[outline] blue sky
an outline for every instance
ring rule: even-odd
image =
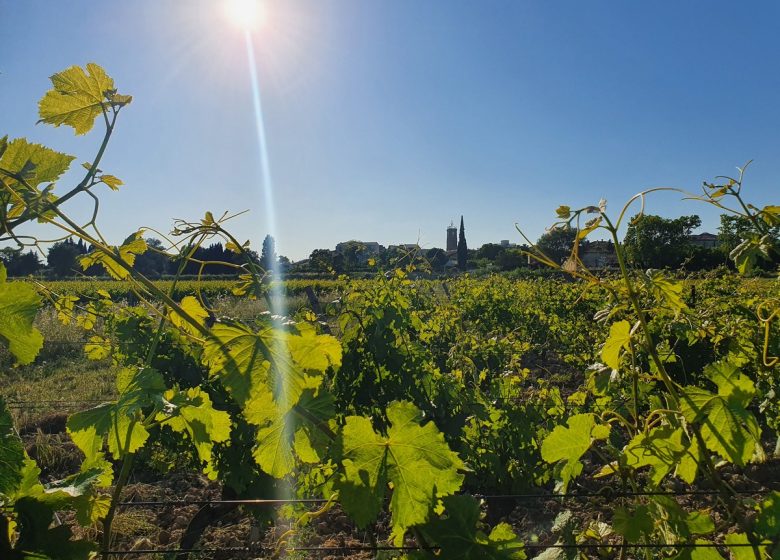
[[[696,190],[704,179],[735,172],[735,166],[755,158],[745,185],[746,197],[757,205],[776,203],[780,173],[780,41],[777,34],[780,5],[774,2],[472,1],[450,0],[268,0],[266,25],[254,35],[276,205],[278,251],[296,260],[350,238],[387,244],[419,241],[424,247],[444,246],[446,225],[464,215],[469,246],[507,239],[521,241],[513,226],[518,222],[534,240],[553,219],[557,205],[584,206],[605,197],[613,210],[637,191],[662,184]],[[134,95],[101,167],[126,181],[121,193],[105,192],[101,207],[104,234],[118,240],[143,224],[169,231],[174,218],[197,218],[206,212],[251,210],[232,224],[238,238],[250,238],[257,249],[267,230],[244,34],[224,19],[220,0],[67,1],[0,0],[0,134],[24,137],[89,160],[96,150],[101,132],[75,138],[69,129],[37,126],[37,101],[49,86],[48,76],[71,65],[97,61],[113,76],[120,91]],[[668,216],[699,213],[710,232],[717,228],[717,212],[670,194],[651,198],[647,211]],[[77,215],[86,209],[74,201],[68,208]]]

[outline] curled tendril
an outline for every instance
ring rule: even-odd
[[[763,363],[767,367],[773,367],[780,362],[780,356],[769,356],[769,340],[772,321],[776,318],[780,317],[780,300],[773,298],[763,302],[757,307],[756,314],[759,320],[763,324],[764,330],[764,340],[762,354]]]

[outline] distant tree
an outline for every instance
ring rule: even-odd
[[[496,265],[503,271],[508,271],[527,266],[528,257],[519,249],[507,249],[501,251],[498,255],[495,261]]]
[[[728,256],[724,254],[719,248],[708,248],[692,245],[684,263],[685,269],[689,271],[708,270],[724,265],[729,265]]]
[[[369,257],[369,253],[366,245],[358,241],[349,241],[339,245],[341,245],[340,253],[343,257],[343,261],[345,269],[352,270],[359,268],[366,263]]]
[[[8,276],[25,276],[36,273],[42,266],[42,264],[37,253],[30,251],[23,253],[20,249],[4,248],[0,250],[0,260],[4,264]]]
[[[50,247],[47,256],[47,263],[49,268],[54,276],[60,278],[73,275],[83,271],[77,260],[79,256],[88,252],[86,245],[80,239],[77,243],[69,239],[55,243]]]
[[[438,271],[442,271],[449,260],[449,258],[444,250],[440,248],[432,248],[426,252],[425,256],[430,265],[433,270]]]
[[[265,237],[262,245],[261,260],[261,266],[267,271],[273,270],[275,268],[277,261],[277,257],[275,247],[275,240],[270,234]]]
[[[309,255],[309,265],[312,270],[320,272],[327,272],[333,270],[334,267],[333,262],[333,252],[327,249],[316,249]]]
[[[463,216],[461,216],[457,249],[457,256],[458,266],[460,270],[465,271],[468,263],[468,249],[466,240]]]
[[[483,245],[476,252],[476,258],[482,259],[486,259],[490,261],[495,261],[498,256],[506,250],[506,248],[498,244],[489,243]]]
[[[567,229],[557,228],[546,232],[536,241],[536,248],[542,252],[555,262],[561,264],[568,258],[572,251],[577,233],[576,229]]]
[[[134,269],[147,277],[158,278],[167,272],[170,265],[170,260],[166,255],[161,253],[164,249],[164,245],[159,239],[153,238],[147,238],[146,242],[149,249],[135,258]]]
[[[635,265],[644,268],[676,268],[681,266],[685,260],[693,255],[693,249],[689,239],[692,231],[701,225],[700,217],[693,215],[670,219],[655,215],[644,215],[640,217],[634,217],[630,223],[624,239],[624,248],[628,260]]]

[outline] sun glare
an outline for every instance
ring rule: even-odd
[[[227,0],[225,7],[225,11],[228,18],[232,23],[241,28],[247,30],[253,29],[262,24],[265,18],[265,4],[260,0]]]

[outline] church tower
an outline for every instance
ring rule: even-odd
[[[447,229],[447,236],[446,251],[448,252],[457,250],[457,245],[458,241],[457,236],[457,229],[451,221],[450,225]]]

